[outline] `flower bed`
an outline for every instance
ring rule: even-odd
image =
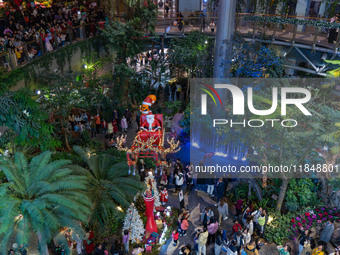
[[[317,229],[330,219],[334,219],[334,221],[340,223],[340,211],[336,208],[321,207],[311,210],[305,210],[300,213],[290,213],[283,215],[279,213],[270,213],[270,217],[274,218],[266,227],[265,236],[268,242],[274,242],[277,244],[284,244],[288,239],[295,240],[299,235],[299,229],[302,227],[306,229],[310,229],[313,228]]]
[[[338,209],[337,208],[333,208],[321,207],[323,208],[318,208],[313,211],[309,211],[299,215],[291,219],[291,227],[294,234],[290,237],[294,240],[294,237],[298,235],[300,227],[301,228],[308,229],[315,228],[318,226],[322,225],[328,221],[328,220],[332,219],[336,222],[340,222],[340,213]]]

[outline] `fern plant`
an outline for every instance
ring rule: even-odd
[[[47,151],[28,160],[22,152],[18,152],[14,154],[13,158],[2,156],[0,158],[0,168],[3,172],[8,182],[0,184],[0,236],[2,251],[3,254],[7,253],[7,245],[10,239],[15,235],[19,244],[27,245],[31,243],[34,235],[38,237],[39,243],[40,254],[47,254],[47,244],[56,234],[61,227],[79,227],[79,222],[87,224],[92,205],[85,193],[87,181],[85,177],[76,175],[68,166],[72,161],[64,160],[51,161],[51,152]]]

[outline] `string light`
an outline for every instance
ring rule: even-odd
[[[148,153],[161,155],[162,158],[165,158],[166,155],[170,153],[177,153],[181,149],[179,145],[180,141],[176,142],[174,138],[167,138],[167,142],[169,145],[169,147],[165,149],[163,143],[161,136],[159,137],[152,136],[144,142],[139,135],[136,136],[131,147],[132,148],[123,147],[126,142],[126,135],[122,135],[116,138],[117,149],[121,151],[125,151],[129,155],[137,155],[142,152],[143,153],[148,152]],[[134,160],[129,160],[128,165],[136,165],[137,158]],[[162,161],[159,161],[158,164],[166,164]],[[158,146],[155,146],[155,142],[156,144],[158,139]],[[162,132],[157,132],[160,134]]]

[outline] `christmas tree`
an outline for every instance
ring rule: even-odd
[[[152,192],[155,198],[154,206],[157,207],[157,206],[161,206],[160,200],[160,196],[159,192],[157,188],[157,183],[153,175],[151,173],[145,178],[145,182],[146,186],[150,185]]]
[[[124,230],[129,230],[130,238],[128,239],[130,239],[132,243],[137,243],[137,240],[141,242],[144,235],[145,230],[142,219],[141,218],[134,204],[132,203],[128,209],[126,215],[124,222],[122,234],[124,235]]]

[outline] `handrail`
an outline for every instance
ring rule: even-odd
[[[314,17],[309,17],[293,15],[288,15],[270,14],[258,14],[252,13],[236,12],[235,15],[238,16],[262,16],[287,18],[305,19],[320,20],[332,20],[328,18]],[[176,19],[180,18],[176,16],[174,17],[165,17],[161,18],[159,17],[156,19]],[[201,16],[197,16],[193,17],[187,16],[189,17],[180,17],[183,19],[194,18],[198,19],[199,18],[204,18]],[[203,17],[206,18],[216,18],[218,17],[209,16],[207,17]],[[204,13],[208,13],[216,14],[216,12],[204,12]],[[178,13],[173,13],[172,16],[175,15],[180,14]],[[196,12],[192,12],[189,14],[196,14]],[[203,13],[202,11],[198,13]]]
[[[277,17],[294,18],[305,19],[309,19],[318,20],[316,19],[325,20],[330,20],[330,18],[315,17],[311,17],[292,15],[288,15],[270,14],[264,14],[246,13],[235,13],[235,15],[240,16],[260,16]],[[182,15],[185,14],[190,14],[188,15],[195,14],[203,14],[201,13],[208,14],[215,14],[219,12],[184,12],[186,13],[181,13]],[[175,19],[179,13],[170,13],[168,14],[173,16],[174,15],[176,16]],[[195,16],[197,17],[189,17],[192,18],[200,18],[200,16]],[[204,17],[207,18],[211,18],[209,15],[208,17]],[[188,17],[182,17],[185,18],[190,18]],[[213,18],[218,18],[216,17],[215,17]]]
[[[298,16],[294,15],[285,15],[269,14],[261,14],[245,13],[236,13],[236,15],[247,16],[245,15],[250,16],[262,16],[277,17],[292,18],[307,19],[311,19],[316,20],[314,19],[330,20],[329,18],[313,17]]]

